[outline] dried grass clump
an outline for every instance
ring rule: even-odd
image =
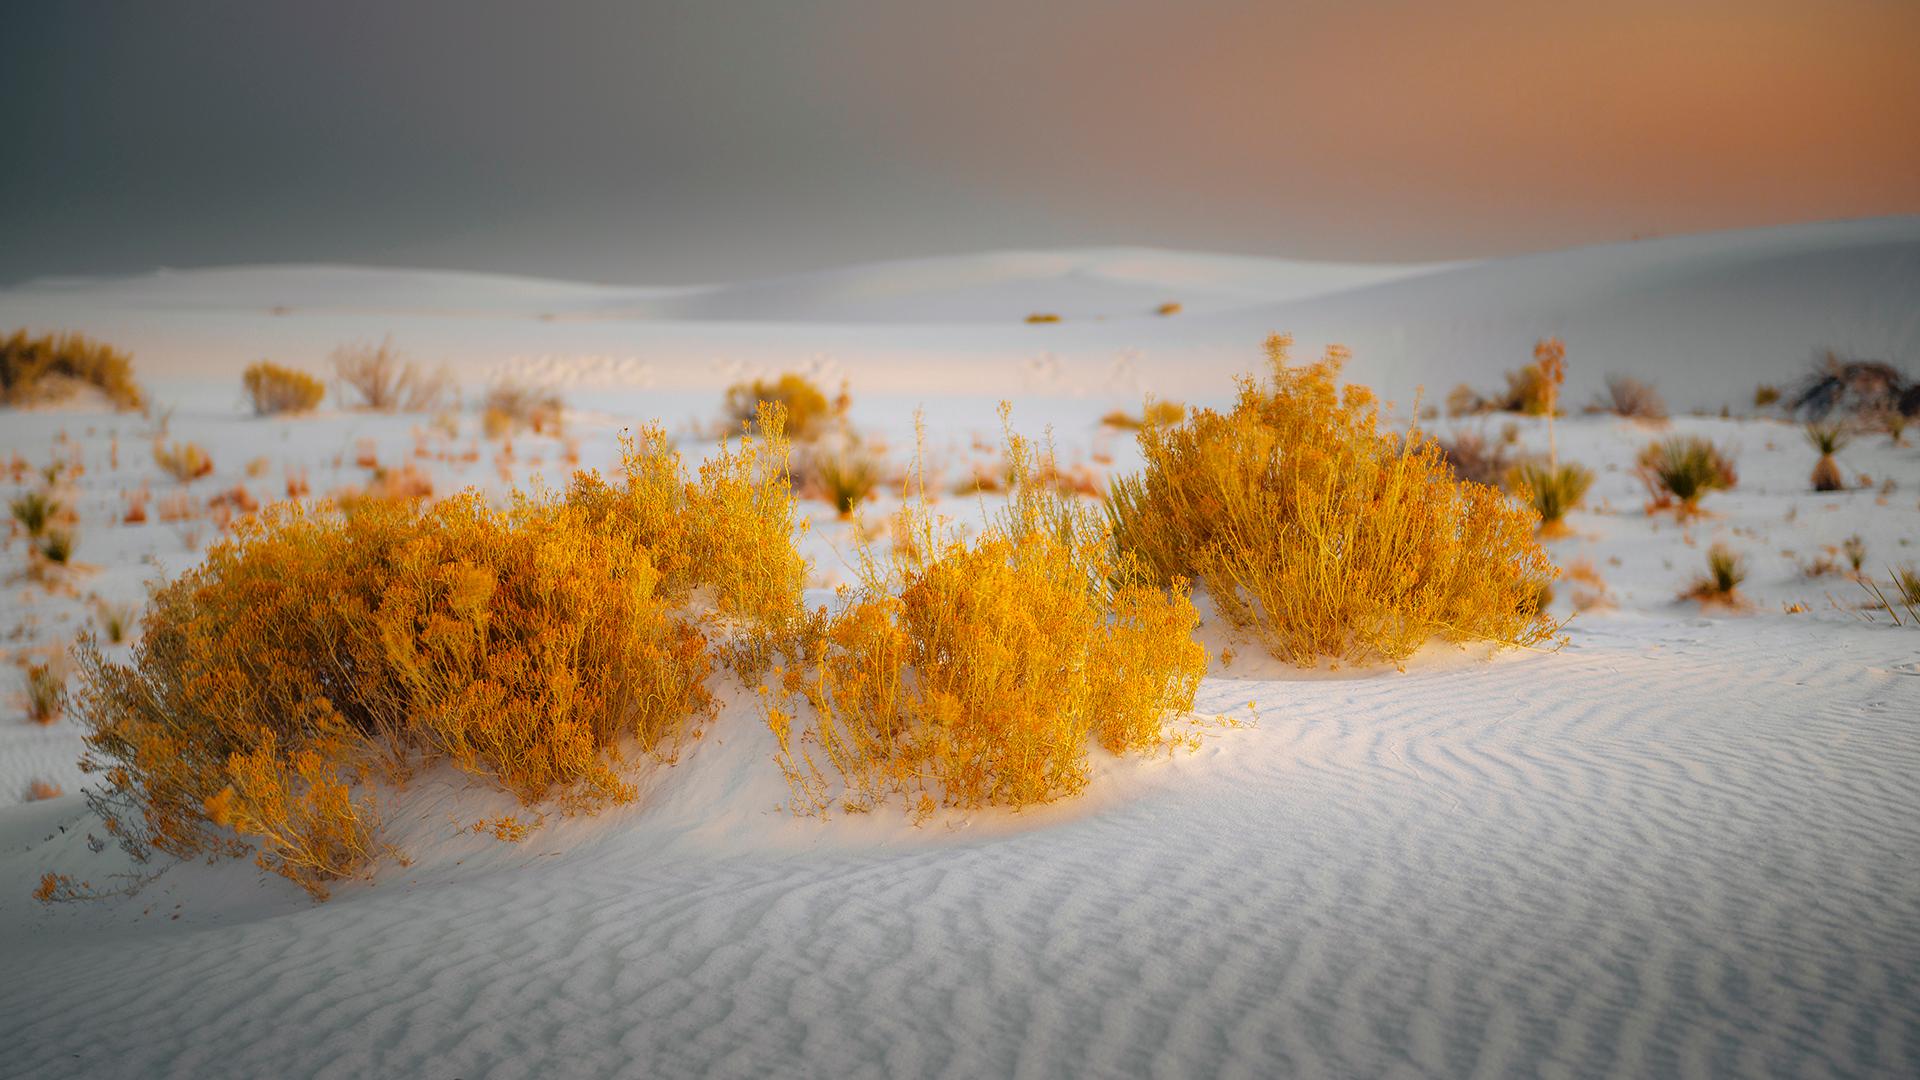
[[[1109,503],[1117,541],[1162,582],[1198,576],[1229,621],[1257,632],[1276,656],[1306,666],[1322,658],[1403,660],[1434,637],[1524,647],[1552,639],[1556,628],[1536,600],[1556,572],[1534,535],[1535,515],[1491,487],[1455,479],[1435,442],[1416,430],[1403,436],[1379,430],[1376,399],[1364,386],[1335,386],[1346,352],[1331,348],[1324,359],[1301,368],[1287,365],[1288,337],[1275,335],[1267,344],[1271,372],[1266,384],[1243,378],[1238,402],[1228,415],[1196,408],[1183,425],[1144,429],[1138,437],[1147,470],[1115,482]]]
[[[627,533],[597,526],[583,509],[552,498],[522,497],[498,511],[470,492],[424,508],[404,502],[371,502],[350,516],[283,504],[237,524],[234,537],[215,543],[200,566],[154,592],[131,663],[108,661],[91,639],[82,643],[77,711],[89,730],[87,767],[107,777],[94,802],[112,831],[139,857],[153,848],[180,857],[237,852],[246,840],[261,846],[261,865],[324,897],[328,882],[357,872],[371,856],[377,820],[366,781],[369,771],[395,778],[424,763],[443,760],[493,781],[528,802],[556,796],[578,810],[632,798],[633,788],[616,773],[623,743],[666,757],[690,719],[710,705],[703,683],[711,668],[702,633],[656,590],[662,578],[651,553]]]
[[[64,793],[62,787],[57,783],[40,778],[35,778],[29,784],[26,794],[26,801],[30,802],[47,800],[60,797]]]
[[[1649,512],[1672,507],[1681,518],[1697,513],[1700,499],[1714,490],[1730,490],[1737,485],[1737,475],[1731,457],[1708,440],[1692,436],[1670,438],[1650,444],[1642,450],[1636,461],[1635,472],[1647,488],[1651,499]]]
[[[128,638],[139,616],[139,610],[135,605],[111,602],[101,599],[95,599],[95,616],[101,636],[111,645],[123,644]]]
[[[1185,406],[1178,402],[1155,400],[1148,400],[1143,407],[1143,413],[1137,417],[1122,410],[1115,410],[1102,416],[1100,422],[1102,426],[1120,430],[1137,430],[1149,426],[1159,426],[1179,423],[1185,416]]]
[[[75,333],[44,335],[34,339],[24,330],[18,330],[0,341],[0,405],[29,405],[61,400],[85,385],[98,389],[118,410],[140,409],[146,398],[133,380],[131,358],[111,346]]]
[[[840,612],[816,616],[803,662],[787,671],[780,694],[769,696],[767,719],[781,746],[780,760],[800,805],[822,811],[832,799],[821,762],[838,774],[844,808],[861,812],[898,795],[922,817],[937,805],[1020,807],[1073,795],[1088,782],[1090,738],[1112,753],[1151,748],[1170,741],[1169,721],[1190,709],[1206,664],[1206,651],[1190,637],[1199,619],[1182,581],[1165,590],[1145,581],[1130,558],[1117,556],[1098,512],[1031,481],[1037,471],[1031,447],[1010,435],[1009,456],[1015,472],[1013,501],[969,544],[936,522],[922,499],[903,510],[898,529],[913,539],[894,545],[885,561],[864,550],[860,585],[845,594]],[[810,734],[796,734],[792,699],[797,693],[811,706],[816,719]]]
[[[157,440],[153,445],[153,456],[156,464],[166,473],[183,485],[213,472],[213,464],[206,450],[196,443],[176,441],[170,444]]]
[[[490,388],[483,400],[483,431],[489,439],[506,437],[520,430],[529,429],[536,434],[559,436],[563,431],[565,403],[558,391],[507,380],[497,383]]]
[[[1512,452],[1514,444],[1508,441],[1489,441],[1482,432],[1469,430],[1458,432],[1452,440],[1437,440],[1444,461],[1458,479],[1491,486],[1499,486],[1515,466]]]
[[[30,664],[26,671],[26,715],[29,722],[49,726],[59,720],[66,710],[68,672],[58,660]]]
[[[1724,544],[1714,543],[1707,554],[1708,569],[1706,574],[1696,579],[1683,596],[1700,602],[1704,606],[1720,605],[1734,608],[1743,607],[1745,602],[1737,590],[1748,574],[1745,559]]]
[[[263,416],[311,411],[319,405],[325,393],[324,382],[304,372],[262,361],[248,367],[243,374],[243,387],[256,415]]]
[[[342,345],[331,354],[330,363],[342,391],[352,393],[357,399],[358,407],[375,411],[434,412],[455,395],[451,376],[444,367],[432,373],[425,372],[413,362],[403,360],[388,340],[377,345],[365,344]]]
[[[1541,462],[1527,462],[1512,468],[1506,479],[1506,487],[1531,504],[1540,517],[1542,535],[1551,536],[1565,534],[1564,515],[1580,505],[1594,479],[1594,474],[1583,466],[1564,462],[1556,466]]]
[[[1032,325],[1052,324],[1061,322],[1061,316],[1054,313],[1032,313],[1026,317],[1025,322]]]
[[[1625,418],[1651,422],[1664,421],[1669,415],[1663,400],[1656,390],[1649,384],[1627,376],[1609,375],[1606,380],[1607,395],[1596,402],[1596,411],[1607,412]]]
[[[732,385],[725,392],[723,409],[735,428],[755,425],[762,405],[779,405],[784,412],[786,437],[799,441],[809,440],[825,433],[832,422],[844,416],[850,405],[850,399],[844,386],[838,396],[831,400],[812,382],[800,374],[785,373],[772,380],[757,379]]]
[[[1843,424],[1814,422],[1806,425],[1805,434],[1808,441],[1820,454],[1810,478],[1813,489],[1818,493],[1845,490],[1845,479],[1834,456],[1851,442],[1852,435]]]
[[[1755,390],[1753,401],[1755,408],[1762,409],[1770,407],[1776,404],[1781,400],[1782,392],[1777,386],[1770,384],[1759,384]]]

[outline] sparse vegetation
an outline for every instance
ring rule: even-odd
[[[1625,418],[1651,422],[1664,421],[1668,416],[1667,409],[1660,395],[1651,385],[1631,377],[1619,375],[1609,375],[1606,380],[1607,394],[1596,403],[1596,411],[1607,412]]]
[[[64,793],[60,784],[40,778],[35,778],[29,784],[26,794],[26,801],[30,802],[47,800],[60,797]]]
[[[1701,602],[1704,606],[1721,605],[1731,607],[1743,607],[1744,601],[1737,590],[1748,575],[1745,558],[1723,544],[1715,543],[1709,550],[1707,557],[1707,573],[1694,581],[1684,596]]]
[[[1336,388],[1344,350],[1301,368],[1287,365],[1289,339],[1277,335],[1267,343],[1271,372],[1265,384],[1243,378],[1238,402],[1228,415],[1196,408],[1182,425],[1144,429],[1138,437],[1146,472],[1115,481],[1109,501],[1117,540],[1162,584],[1190,576],[1204,580],[1217,607],[1233,624],[1257,632],[1276,656],[1308,666],[1324,657],[1352,661],[1381,658],[1398,662],[1435,637],[1524,647],[1551,639],[1556,625],[1536,607],[1537,597],[1556,572],[1534,536],[1535,515],[1491,487],[1454,479],[1436,444],[1417,430],[1405,436],[1379,431],[1376,400],[1364,387]]]
[[[1531,504],[1540,517],[1542,535],[1558,535],[1566,531],[1564,520],[1566,514],[1580,505],[1595,478],[1591,471],[1575,463],[1563,463],[1557,466],[1538,462],[1528,462],[1515,467],[1507,476],[1506,487]]]
[[[562,433],[565,407],[563,397],[556,391],[507,380],[492,385],[483,400],[483,429],[488,438],[501,438],[523,429],[529,429],[536,434],[557,436]]]
[[[319,405],[325,393],[324,383],[312,375],[265,361],[260,361],[248,367],[243,374],[243,387],[256,415],[263,416],[311,411]]]
[[[47,403],[68,397],[85,385],[97,389],[119,410],[141,409],[146,397],[133,381],[131,357],[107,344],[73,333],[30,337],[24,329],[0,340],[0,404],[17,406]]]
[[[1155,314],[1162,316],[1171,316],[1179,313],[1183,311],[1183,305],[1175,300],[1162,303],[1155,308]]]
[[[61,527],[50,528],[40,537],[36,552],[50,566],[66,566],[70,564],[77,539],[72,529]]]
[[[166,473],[183,485],[213,472],[213,463],[204,448],[195,443],[176,441],[170,444],[157,440],[153,446],[153,456],[156,464]]]
[[[856,440],[848,439],[830,447],[821,447],[805,455],[803,490],[830,503],[842,518],[850,518],[861,503],[869,498],[881,480],[881,464]]]
[[[1805,429],[1806,439],[1820,454],[1810,478],[1814,490],[1820,492],[1844,490],[1846,486],[1844,477],[1839,468],[1834,455],[1850,443],[1851,435],[1842,424],[1809,423]]]
[[[343,396],[351,393],[357,407],[374,411],[433,412],[455,395],[451,376],[444,368],[429,374],[414,363],[402,359],[389,340],[378,345],[355,344],[340,346],[330,355],[330,362]]]
[[[100,635],[109,645],[125,644],[138,617],[138,608],[130,604],[115,603],[97,599],[95,603],[95,620]]]
[[[913,536],[883,561],[869,549],[862,554],[861,582],[836,614],[819,613],[807,637],[806,659],[786,672],[780,693],[769,696],[767,716],[798,806],[821,811],[834,799],[822,767],[838,773],[844,807],[864,811],[898,794],[922,817],[936,806],[1023,806],[1073,795],[1087,783],[1089,739],[1115,754],[1164,744],[1170,719],[1190,709],[1206,663],[1206,650],[1190,637],[1199,618],[1179,581],[1166,591],[1141,579],[1129,556],[1117,558],[1099,513],[1031,481],[1038,470],[1030,446],[1010,435],[1008,456],[1014,473],[1012,503],[970,544],[941,528],[922,501],[908,505],[900,528]],[[810,704],[816,720],[810,732],[795,731],[794,696]]]
[[[1686,517],[1698,512],[1700,500],[1711,491],[1732,489],[1737,483],[1737,475],[1731,458],[1711,442],[1698,437],[1688,436],[1670,438],[1650,444],[1642,451],[1636,462],[1635,471],[1647,488],[1651,499],[1650,511],[1674,507],[1677,516]]]
[[[1781,399],[1782,395],[1779,388],[1771,384],[1761,384],[1756,387],[1753,400],[1755,409],[1764,409],[1776,405]]]
[[[1028,315],[1025,320],[1028,324],[1052,324],[1061,322],[1061,316],[1053,313],[1034,313]]]

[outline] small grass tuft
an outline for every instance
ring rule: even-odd
[[[1707,573],[1694,581],[1684,596],[1701,602],[1704,606],[1721,605],[1729,607],[1742,607],[1745,601],[1738,592],[1738,587],[1747,577],[1747,566],[1744,558],[1723,543],[1714,543],[1707,554]]]

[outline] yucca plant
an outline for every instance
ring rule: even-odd
[[[1738,606],[1743,602],[1737,590],[1747,577],[1746,559],[1722,543],[1715,543],[1709,550],[1707,558],[1707,573],[1694,581],[1686,596],[1699,601],[1704,605],[1720,604],[1732,607]]]
[[[118,604],[99,599],[96,603],[96,620],[100,628],[101,635],[109,644],[118,645],[126,641],[137,618],[137,609],[131,604]]]
[[[1843,425],[1836,423],[1809,423],[1804,430],[1808,442],[1821,454],[1811,475],[1811,482],[1815,491],[1822,492],[1845,490],[1845,480],[1834,456],[1851,442],[1851,435]]]
[[[815,474],[822,494],[842,518],[850,518],[861,503],[871,496],[880,479],[880,468],[871,456],[856,446],[849,446],[822,456],[814,462]]]
[[[1567,531],[1563,520],[1566,514],[1580,505],[1593,481],[1594,473],[1577,463],[1564,463],[1557,466],[1535,462],[1527,462],[1515,467],[1507,475],[1507,487],[1532,505],[1540,515],[1542,535],[1558,535]]]
[[[48,493],[41,491],[29,491],[15,497],[10,503],[10,509],[13,517],[26,531],[29,537],[37,539],[45,532],[48,525],[60,512],[61,504]]]
[[[1731,489],[1737,484],[1737,478],[1731,458],[1708,440],[1692,436],[1671,438],[1650,444],[1641,452],[1636,463],[1636,472],[1647,487],[1653,499],[1653,509],[1659,509],[1678,500],[1677,513],[1683,517],[1697,513],[1699,500],[1711,491]]]
[[[37,549],[41,557],[51,564],[63,566],[70,562],[75,545],[75,536],[69,528],[51,528],[41,538]]]

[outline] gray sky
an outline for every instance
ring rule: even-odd
[[[1902,0],[1543,4],[1006,2],[702,1],[684,3],[55,3],[10,5],[1,19],[0,119],[11,153],[0,177],[0,280],[238,262],[319,261],[454,267],[630,282],[674,283],[745,277],[868,259],[1022,246],[1133,244],[1356,260],[1461,257],[1712,228],[1920,211],[1920,4]]]

